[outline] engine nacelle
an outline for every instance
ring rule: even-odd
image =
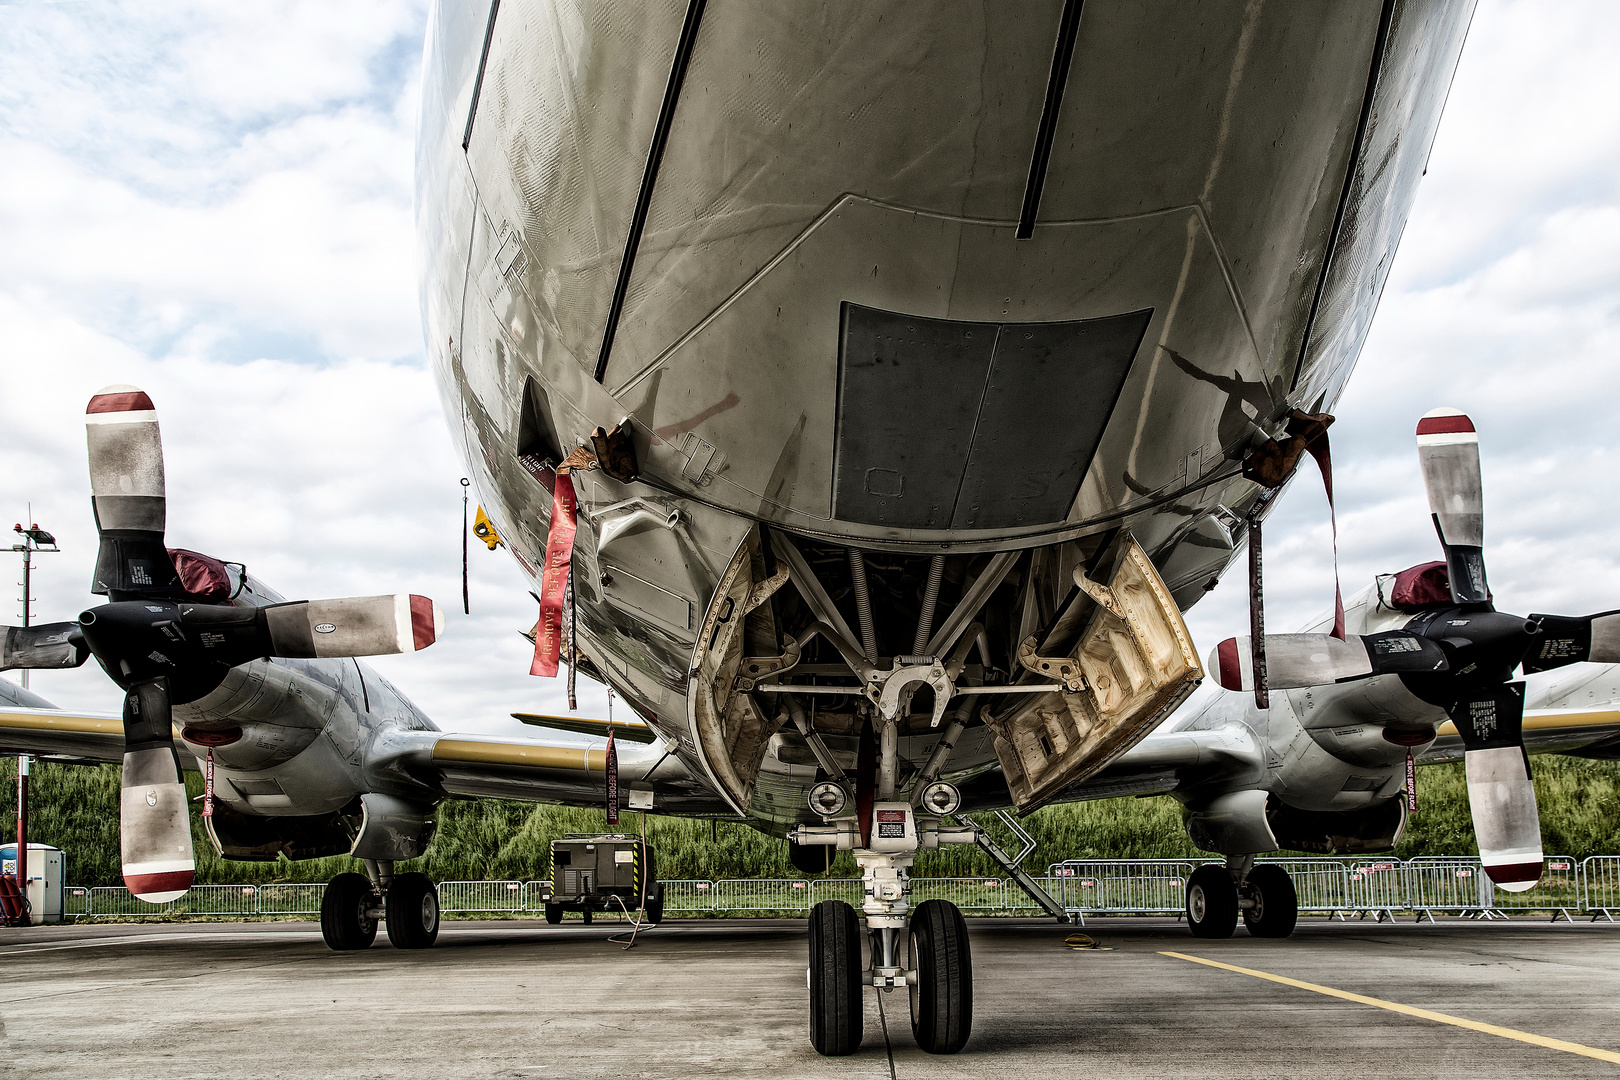
[[[1404,799],[1392,798],[1353,811],[1315,811],[1296,808],[1273,796],[1267,801],[1265,817],[1278,846],[1286,849],[1324,854],[1370,854],[1392,850],[1399,843],[1406,821],[1406,809]]]

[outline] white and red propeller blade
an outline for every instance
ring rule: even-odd
[[[1369,635],[1351,636],[1343,640],[1324,634],[1297,634],[1265,635],[1265,648],[1268,689],[1296,689],[1343,682],[1384,674],[1444,672],[1448,667],[1443,649],[1429,640],[1400,630]],[[1211,654],[1208,669],[1216,673],[1220,686],[1232,691],[1252,691],[1255,687],[1250,637],[1226,638]]]
[[[86,409],[87,446],[94,516],[101,542],[91,591],[115,600],[182,596],[184,591],[165,547],[166,505],[164,465],[160,432],[154,405],[144,392],[128,384],[108,386],[92,397]]]
[[[186,792],[172,740],[172,720],[167,681],[160,678],[137,684],[127,691],[124,710],[125,750],[122,767],[120,802],[120,844],[123,878],[132,895],[147,902],[162,903],[179,898],[191,888],[195,870]]]
[[[292,602],[262,609],[267,622],[271,648],[269,655],[293,658],[314,658],[371,656],[414,652],[430,646],[443,631],[444,619],[442,609],[430,598],[412,594],[389,595]]]
[[[1439,408],[1426,413],[1419,421],[1416,434],[1420,463],[1431,513],[1446,556],[1452,599],[1459,604],[1484,603],[1490,599],[1483,558],[1483,497],[1477,432],[1470,418],[1455,408]]]
[[[1542,876],[1543,856],[1538,808],[1522,738],[1524,683],[1513,681],[1456,703],[1450,715],[1465,745],[1465,769],[1471,813],[1482,864],[1491,881],[1506,891],[1517,892],[1532,889]]]

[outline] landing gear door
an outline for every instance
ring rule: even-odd
[[[773,704],[750,692],[754,683],[740,667],[766,658],[748,658],[748,648],[775,642],[776,633],[767,601],[789,578],[785,567],[767,576],[758,530],[750,532],[729,563],[702,622],[693,655],[688,691],[688,710],[700,757],[720,792],[738,813],[747,814],[768,741],[781,725],[785,714],[777,715]]]
[[[1094,774],[1143,738],[1193,692],[1204,673],[1187,629],[1169,591],[1141,547],[1127,535],[1108,585],[1089,580],[1079,568],[1074,573],[1082,592],[1043,646],[1032,638],[1019,650],[1026,681],[1064,681],[1063,691],[990,700],[1015,702],[986,717],[1014,804],[1023,813],[1056,798],[1065,788]]]

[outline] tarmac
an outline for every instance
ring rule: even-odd
[[[973,1037],[957,1057],[928,1056],[913,1042],[906,994],[867,995],[866,1040],[852,1058],[821,1059],[807,1043],[806,933],[803,920],[673,920],[641,934],[630,951],[606,939],[622,927],[450,921],[429,951],[396,952],[383,935],[364,953],[332,954],[309,923],[69,925],[0,931],[0,1076],[85,1080],[184,1078],[573,1078],[822,1077],[910,1080],[914,1078],[1263,1077],[1620,1077],[1620,926],[1521,919],[1488,923],[1443,917],[1439,923],[1303,920],[1292,939],[1199,941],[1170,919],[1105,919],[1081,929],[1043,920],[969,919],[975,979]],[[1087,933],[1101,948],[1074,950],[1064,944],[1071,933]]]

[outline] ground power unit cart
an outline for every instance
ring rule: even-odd
[[[657,879],[654,852],[642,840],[619,834],[593,835],[571,834],[552,842],[550,894],[544,900],[544,912],[547,923],[559,924],[567,911],[580,911],[588,924],[596,911],[634,915],[644,907],[648,923],[659,924],[663,914],[663,885]]]

